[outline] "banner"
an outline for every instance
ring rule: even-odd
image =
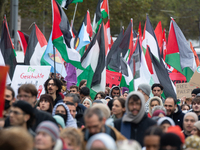
[[[4,117],[3,116],[4,106],[5,102],[4,95],[5,93],[6,79],[8,73],[9,67],[7,66],[0,66],[1,73],[0,74],[0,84],[1,88],[0,93],[0,118]]]
[[[15,92],[16,96],[18,94],[17,90],[22,84],[26,84],[30,83],[35,85],[38,91],[38,94],[37,99],[39,99],[40,95],[45,93],[45,90],[43,86],[45,82],[49,77],[50,70],[51,66],[33,66],[21,65],[17,65],[15,69],[14,75],[12,81],[11,86]]]
[[[112,88],[114,86],[119,86],[121,79],[122,74],[120,73],[107,70],[106,71],[106,87],[108,87]]]
[[[173,81],[174,85],[176,85],[176,83],[186,83],[187,81],[185,76],[180,73],[169,73],[169,76],[172,81]]]
[[[188,83],[177,83],[176,86],[176,91],[178,100],[179,99],[183,97],[184,95],[186,98],[190,98],[191,97],[191,93],[193,90],[194,89],[197,87],[191,85]]]

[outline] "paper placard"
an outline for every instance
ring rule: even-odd
[[[189,83],[197,87],[200,87],[200,66],[198,66],[196,70],[190,80]]]
[[[179,99],[183,97],[184,96],[186,96],[186,98],[190,98],[191,96],[191,94],[192,90],[196,88],[195,86],[190,85],[190,83],[176,83],[176,89],[177,99]]]
[[[15,69],[14,75],[12,81],[11,86],[15,92],[16,97],[18,93],[17,91],[19,87],[23,84],[25,84],[30,83],[35,85],[38,91],[38,95],[37,100],[40,96],[40,95],[45,93],[45,90],[43,86],[46,80],[48,79],[50,71],[51,66],[33,66],[21,65],[17,65]]]

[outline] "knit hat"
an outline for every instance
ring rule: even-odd
[[[63,118],[59,115],[55,115],[52,117],[56,120],[57,124],[58,124],[63,128],[65,128],[65,123]]]
[[[158,110],[154,111],[154,113],[152,115],[152,117],[159,116],[159,114],[164,114],[162,115],[166,116],[165,112],[162,110]]]
[[[194,90],[190,93],[192,94],[196,94],[196,96],[199,92],[200,94],[200,88],[195,88],[197,89],[192,89]]]
[[[106,149],[111,150],[116,150],[117,148],[116,144],[113,138],[109,135],[105,133],[99,133],[97,134],[96,134],[91,137],[90,138],[87,143],[86,148],[88,150],[92,148],[93,142],[98,141],[96,140],[100,141],[105,145]]]
[[[137,150],[141,150],[142,149],[139,143],[135,140],[120,140],[122,141],[117,141],[118,150],[132,150],[130,149]]]
[[[99,108],[103,113],[105,118],[108,119],[110,116],[110,110],[108,106],[104,104],[99,103],[98,105],[93,105],[92,108]]]
[[[196,123],[198,120],[198,115],[197,117],[196,113],[192,112],[189,112],[184,115],[184,119],[183,119],[184,121],[187,116],[192,116],[195,120]]]
[[[59,137],[59,131],[58,126],[54,123],[50,121],[45,121],[41,122],[38,126],[36,130],[36,134],[37,133],[42,131],[48,134],[52,137],[53,141],[56,141]]]
[[[94,100],[93,103],[104,103],[100,100]]]
[[[107,105],[108,102],[104,99],[100,99],[100,102],[101,100],[103,104]]]
[[[158,127],[159,126],[163,124],[162,123],[166,120],[170,123],[171,126],[175,126],[175,124],[173,120],[171,118],[167,117],[164,117],[160,118],[157,122]]]
[[[142,83],[144,84],[140,84],[138,87],[138,89],[140,89],[146,94],[149,96],[151,91],[151,88],[149,84]]]
[[[198,121],[194,123],[194,125],[199,131],[200,129],[200,121]]]
[[[173,133],[177,135],[177,137],[178,135],[183,145],[185,142],[185,137],[183,133],[181,128],[179,128],[181,127],[177,125],[175,126],[170,126],[167,131],[167,133]]]
[[[185,142],[184,148],[186,149],[189,148],[197,150],[200,150],[200,139],[197,135],[193,135],[188,137],[187,138]]]
[[[17,107],[21,109],[21,110],[27,114],[33,115],[34,109],[29,103],[25,101],[20,100],[15,102],[11,105],[14,107]]]

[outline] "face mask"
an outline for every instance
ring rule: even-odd
[[[10,101],[5,99],[5,100],[4,110],[8,110],[6,109],[10,108]]]
[[[58,113],[54,115],[58,115],[61,116],[64,120],[65,124],[67,120],[67,115],[62,114],[60,113]]]
[[[186,110],[181,111],[184,113],[185,113],[189,112]]]

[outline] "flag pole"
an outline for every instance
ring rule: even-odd
[[[72,28],[73,26],[73,25],[76,13],[77,9],[78,3],[76,3],[75,9],[72,22]]]
[[[54,78],[56,78],[56,70],[55,57],[55,47],[53,45],[53,49],[54,61]]]

